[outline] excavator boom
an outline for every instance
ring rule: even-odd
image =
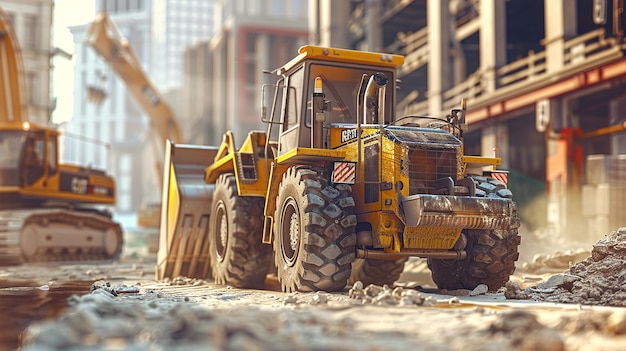
[[[26,109],[25,88],[23,82],[25,83],[23,63],[21,54],[16,35],[10,23],[10,19],[4,11],[0,10],[0,81],[4,88],[0,94],[0,122],[4,123],[11,122],[20,123],[26,121]]]
[[[159,93],[142,68],[140,61],[126,38],[121,36],[118,29],[105,12],[100,12],[96,17],[88,29],[85,42],[95,50],[111,67],[125,84],[128,90],[139,104],[150,119],[152,125],[164,142],[168,139],[178,142],[182,142],[182,136],[180,128],[171,109]]]

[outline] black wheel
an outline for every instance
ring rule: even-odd
[[[257,287],[263,284],[271,261],[271,246],[262,244],[263,210],[263,199],[254,197],[242,197],[238,196],[235,177],[231,174],[224,174],[217,179],[214,191],[209,230],[209,253],[213,276],[217,284],[226,284],[238,287]]]
[[[468,256],[463,260],[428,259],[427,262],[432,274],[432,278],[439,288],[448,290],[463,289],[472,289],[481,284],[487,285],[490,291],[495,291],[504,286],[515,269],[515,263],[519,256],[518,248],[520,243],[518,232],[520,222],[514,202],[513,204],[515,208],[510,228],[502,230],[463,230],[468,242],[465,248]],[[512,198],[511,192],[499,181],[492,177],[472,177],[477,184],[476,196],[489,197]]]
[[[403,272],[405,263],[409,259],[405,258],[399,258],[401,259],[391,261],[385,260],[363,259],[356,259],[352,266],[352,271],[348,283],[352,284],[357,281],[361,281],[365,286],[372,284],[381,286],[385,285],[392,286],[398,279]]]
[[[356,217],[353,213],[355,205],[350,186],[343,184],[331,185],[323,174],[320,168],[292,167],[283,175],[276,202],[277,207],[274,218],[274,232],[273,245],[278,278],[284,292],[302,291],[338,291],[344,288],[350,275],[351,265],[355,258],[356,237],[355,233]]]

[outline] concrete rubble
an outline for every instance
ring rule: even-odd
[[[590,256],[578,263],[574,264],[561,274],[554,275],[546,281],[531,287],[523,289],[515,282],[507,282],[505,296],[510,299],[531,299],[539,301],[622,307],[626,307],[626,226],[612,232],[603,239],[594,244]]]

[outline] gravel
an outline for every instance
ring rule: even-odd
[[[524,289],[520,289],[519,285],[513,282],[507,283],[505,297],[512,299],[531,299],[539,301],[622,307],[626,307],[626,227],[612,232],[603,239],[594,244],[589,257],[573,265],[561,274],[555,275],[543,283]]]

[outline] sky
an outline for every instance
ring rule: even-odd
[[[73,39],[68,27],[87,23],[93,20],[95,16],[95,0],[54,0],[53,28],[53,49],[57,47],[69,53],[74,54],[74,49]],[[52,119],[54,123],[60,123],[71,119],[73,108],[73,62],[76,58],[69,60],[62,56],[58,56],[53,59],[54,69],[52,73],[53,84],[52,89],[52,95],[57,97],[57,106],[52,115]]]

